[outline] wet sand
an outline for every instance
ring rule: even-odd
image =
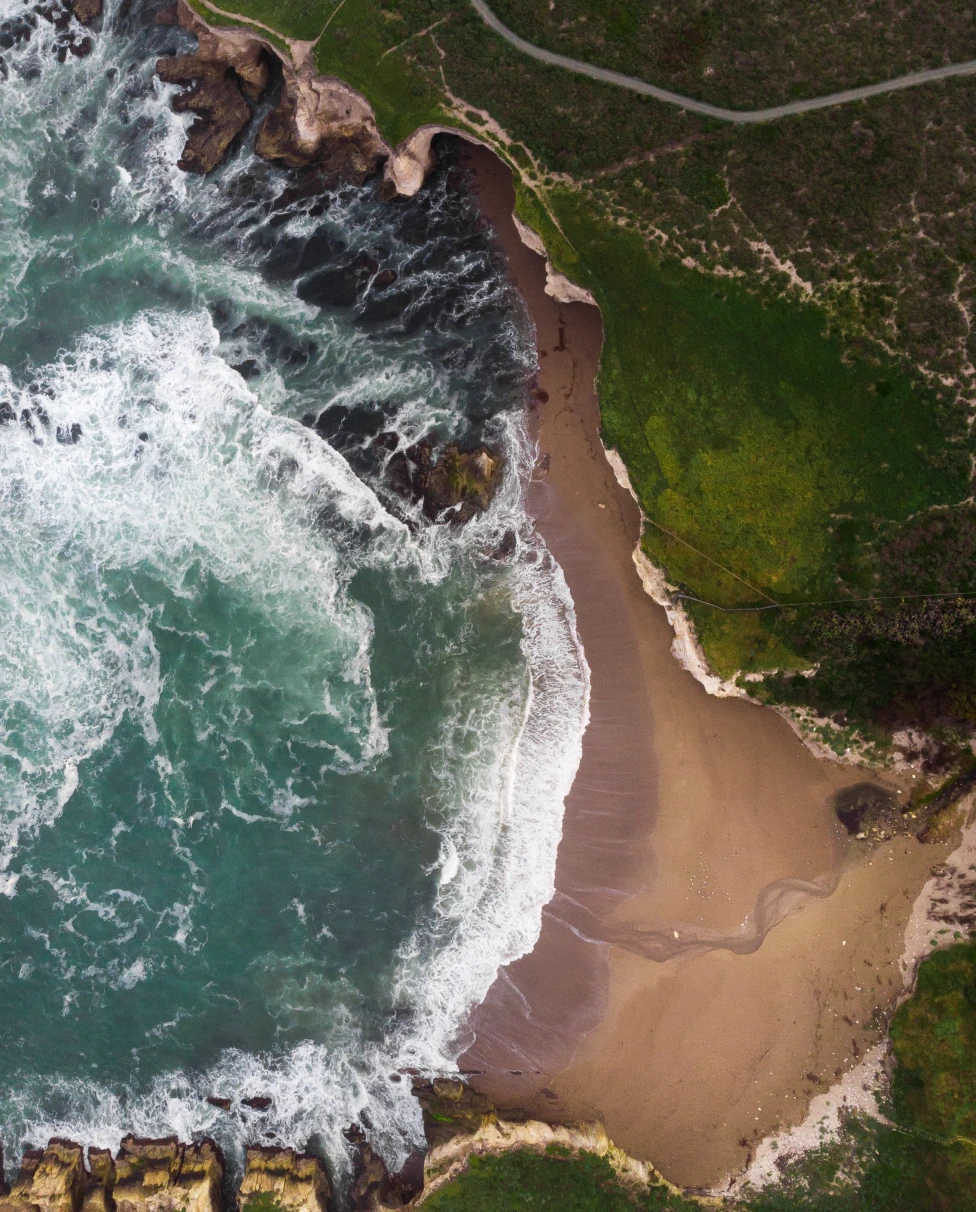
[[[560,304],[545,294],[545,261],[521,243],[511,217],[514,195],[509,171],[487,150],[472,147],[469,157],[484,214],[494,227],[537,329],[540,389],[549,397],[535,413],[541,460],[529,496],[530,511],[567,577],[592,678],[591,716],[581,765],[567,803],[553,899],[544,911],[541,937],[534,951],[505,969],[469,1022],[475,1040],[460,1063],[498,1104],[553,1120],[600,1118],[617,1144],[685,1186],[711,1186],[746,1165],[760,1136],[804,1117],[806,1106],[878,1038],[879,1027],[864,1024],[901,989],[897,960],[914,896],[948,848],[898,840],[873,853],[851,850],[830,806],[837,788],[869,780],[863,771],[816,759],[779,715],[744,700],[712,698],[671,656],[672,632],[663,611],[644,593],[631,558],[641,526],[637,506],[616,481],[599,442],[599,409],[594,384],[602,338],[600,312],[586,303]]]

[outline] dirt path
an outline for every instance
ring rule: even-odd
[[[501,22],[483,0],[471,0],[473,7],[488,26],[521,52],[539,61],[643,94],[690,111],[721,120],[737,123],[762,123],[782,117],[835,106],[951,77],[976,74],[976,60],[910,73],[881,83],[845,90],[819,97],[756,110],[735,110],[690,98],[612,70],[601,68],[536,46],[520,37]]]

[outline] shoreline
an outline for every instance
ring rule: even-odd
[[[533,420],[541,458],[528,495],[528,510],[567,578],[591,675],[590,725],[583,739],[583,758],[566,805],[553,900],[546,906],[535,950],[504,969],[468,1023],[474,1041],[458,1064],[496,1105],[555,1122],[598,1118],[618,1145],[684,1187],[714,1187],[749,1165],[762,1138],[805,1117],[810,1101],[858,1063],[884,1032],[886,1013],[903,987],[898,963],[916,894],[951,847],[898,838],[869,850],[851,847],[831,807],[835,792],[856,783],[875,782],[905,793],[912,775],[871,771],[816,757],[782,716],[743,697],[714,698],[675,660],[666,612],[647,595],[633,563],[641,527],[638,506],[620,484],[600,441],[595,381],[603,338],[599,309],[546,294],[546,259],[524,243],[514,221],[511,171],[489,150],[469,143],[466,150],[484,218],[492,224],[538,335],[540,403]]]

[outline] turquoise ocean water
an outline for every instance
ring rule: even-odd
[[[450,1069],[467,1009],[484,994],[500,964],[531,947],[551,885],[563,802],[578,761],[588,685],[567,588],[523,512],[523,494],[533,455],[525,433],[524,388],[534,360],[531,335],[450,151],[418,199],[383,204],[373,184],[323,193],[253,157],[246,146],[211,179],[188,178],[176,169],[186,126],[152,71],[156,56],[193,46],[184,33],[154,25],[152,8],[110,6],[90,57],[59,62],[47,21],[0,54],[0,1131],[10,1166],[23,1146],[58,1134],[113,1147],[124,1132],[214,1134],[233,1159],[251,1139],[320,1147],[341,1172],[344,1127],[359,1117],[394,1166],[420,1141],[420,1118],[397,1068]],[[431,524],[387,487],[385,459],[430,431],[505,452],[504,484],[488,513],[462,529]],[[216,1110],[206,1096],[272,1096],[268,1112]],[[301,422],[326,410],[339,430],[331,443]],[[30,13],[21,0],[0,0],[0,22]]]

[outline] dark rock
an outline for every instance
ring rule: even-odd
[[[24,14],[11,18],[0,23],[0,49],[10,49],[22,42],[29,42],[36,26],[37,18],[32,14]]]
[[[0,424],[10,423],[16,420],[17,416],[15,409],[9,401],[2,401],[0,404]]]
[[[390,268],[386,268],[376,273],[373,279],[373,285],[382,288],[391,285],[396,281],[398,276],[396,272]]]
[[[346,265],[317,271],[298,286],[297,293],[302,300],[316,306],[352,307],[365,289],[378,268],[375,260],[367,252],[360,252]]]
[[[230,1111],[232,1107],[232,1101],[230,1098],[215,1096],[208,1096],[206,1100],[208,1104],[224,1111]]]
[[[75,422],[68,426],[58,426],[56,430],[56,439],[58,443],[65,444],[77,444],[82,435],[82,427],[80,423]]]
[[[250,1098],[241,1099],[242,1105],[258,1111],[264,1112],[270,1108],[273,1100],[270,1096],[258,1096]]]
[[[68,49],[73,56],[80,58],[86,57],[92,52],[94,45],[92,38],[86,36],[80,40],[69,42]]]
[[[172,105],[175,112],[192,112],[198,117],[191,127],[178,166],[185,171],[203,174],[210,172],[222,162],[232,144],[248,124],[251,112],[231,69],[206,64],[196,56],[178,56],[159,60],[155,68],[160,78],[169,83],[194,83],[192,88],[176,97]]]
[[[177,4],[173,3],[159,11],[156,15],[155,20],[155,24],[165,26],[175,26],[179,24],[179,13]]]
[[[403,1200],[394,1186],[386,1165],[382,1158],[373,1151],[361,1129],[356,1124],[343,1133],[356,1150],[355,1177],[350,1193],[352,1205],[356,1212],[380,1212],[403,1207]]]
[[[84,25],[91,25],[102,13],[102,0],[71,0],[71,8],[77,20]]]
[[[414,1080],[413,1091],[421,1106],[428,1149],[433,1149],[462,1133],[474,1133],[481,1127],[485,1117],[493,1114],[493,1107],[489,1100],[457,1079],[436,1078],[432,1081]]]
[[[255,359],[249,358],[231,367],[246,381],[249,381],[259,373],[260,368],[258,363]]]

